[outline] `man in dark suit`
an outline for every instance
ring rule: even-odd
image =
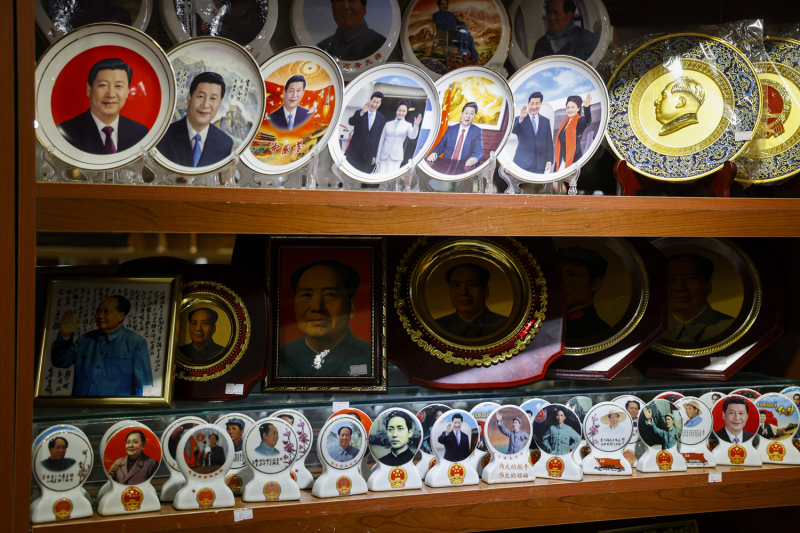
[[[339,60],[348,61],[353,61],[369,57],[378,52],[386,41],[386,37],[368,27],[365,17],[367,13],[367,0],[331,0],[333,19],[337,26],[335,33],[318,43],[317,47],[327,52]]]
[[[205,466],[219,466],[224,465],[226,458],[225,450],[220,446],[218,444],[218,436],[212,432],[208,437],[209,447],[205,451]]]
[[[775,433],[772,428],[771,424],[767,423],[768,415],[769,415],[768,411],[763,410],[759,412],[760,414],[760,423],[758,431],[759,435],[764,438],[771,440],[775,438]]]
[[[448,0],[437,0],[438,12],[434,13],[432,19],[437,28],[449,31],[448,38],[450,43],[458,46],[459,53],[471,61],[477,63],[480,58],[475,46],[473,37],[466,24],[449,11],[449,4]]]
[[[445,447],[445,454],[444,459],[453,462],[464,461],[471,453],[469,438],[467,434],[461,431],[461,427],[463,422],[463,416],[457,413],[453,415],[452,422],[447,425],[446,430],[438,437],[437,441]]]
[[[72,118],[57,125],[59,131],[66,140],[76,148],[85,152],[97,155],[109,155],[135,147],[147,134],[149,130],[146,126],[126,117],[119,115],[129,96],[132,74],[132,68],[119,58],[108,58],[95,63],[89,71],[86,93],[90,100],[90,106],[88,110]]]
[[[233,148],[233,139],[211,123],[221,106],[225,93],[225,82],[221,75],[213,72],[203,72],[195,77],[191,83],[187,100],[187,113],[185,117],[171,124],[164,137],[157,145],[159,152],[172,162],[187,167],[203,167],[212,165],[230,156]]]
[[[312,113],[307,109],[300,106],[299,105],[303,97],[306,86],[306,78],[302,75],[294,75],[287,80],[285,87],[282,106],[268,116],[271,123],[276,129],[283,130],[291,130],[302,125],[311,117]]]
[[[599,43],[600,36],[586,29],[577,26],[573,20],[576,13],[577,7],[574,0],[548,0],[545,6],[547,26],[547,31],[535,44],[532,60],[556,54],[572,56],[585,61],[589,58]]]
[[[523,170],[531,173],[542,174],[549,170],[552,164],[554,155],[552,131],[549,119],[539,114],[543,99],[542,93],[537,91],[529,95],[528,105],[523,105],[519,116],[515,121],[512,131],[518,138],[518,145],[514,157],[513,162]]]
[[[213,358],[220,354],[225,348],[213,341],[213,336],[216,331],[216,323],[218,319],[218,313],[210,308],[198,308],[193,310],[188,314],[189,330],[189,335],[192,342],[188,344],[177,347],[179,351],[188,358],[195,361],[205,361]]]
[[[566,331],[566,338],[570,340],[590,338],[608,331],[610,327],[599,315],[595,307],[593,300],[596,294],[603,286],[604,278],[607,272],[608,263],[599,252],[585,248],[576,245],[568,248],[559,248],[558,252],[564,284],[564,294],[567,314]]]
[[[753,438],[754,434],[744,429],[749,416],[749,406],[744,398],[737,396],[730,396],[724,400],[723,405],[722,415],[725,425],[721,431],[716,432],[719,439],[732,444],[742,444]]]
[[[450,268],[445,273],[445,279],[447,283],[451,302],[456,311],[451,314],[436,319],[436,323],[445,331],[456,336],[468,338],[479,338],[494,334],[504,325],[508,318],[492,311],[487,307],[486,302],[490,295],[488,284],[490,276],[490,272],[482,266],[472,263],[464,263]]]
[[[471,127],[478,111],[478,105],[474,102],[469,102],[462,108],[461,123],[450,126],[443,137],[426,160],[431,164],[441,157],[446,159],[465,160],[465,167],[471,167],[477,164],[483,156],[483,147],[482,130],[478,127]]]
[[[362,109],[355,112],[348,122],[355,129],[345,152],[346,160],[358,170],[370,174],[374,168],[380,139],[385,123],[385,117],[377,111],[384,97],[382,92],[374,92],[369,100]]]

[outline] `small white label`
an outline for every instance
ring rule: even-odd
[[[735,132],[735,141],[738,142],[744,141],[748,141],[752,140],[752,132]]]
[[[363,364],[359,365],[351,365],[350,368],[350,374],[351,376],[360,375],[366,375],[368,372],[367,368],[367,364]]]
[[[713,365],[723,363],[727,360],[725,356],[717,357],[712,356],[710,359],[711,365]]]
[[[234,518],[235,522],[253,519],[253,512],[252,508],[246,508],[244,509],[234,509]]]
[[[333,402],[333,407],[332,409],[334,413],[338,412],[342,410],[350,408],[349,407],[349,401],[344,401],[346,402]]]
[[[708,483],[721,483],[722,481],[722,474],[721,472],[718,472],[714,473],[709,473],[708,478]]]
[[[225,394],[239,395],[243,395],[243,384],[238,384],[226,383]]]
[[[159,396],[161,395],[161,386],[144,386],[143,389],[142,395],[146,397]]]

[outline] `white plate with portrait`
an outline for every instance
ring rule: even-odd
[[[278,0],[160,0],[161,21],[167,33],[174,44],[178,44],[194,38],[205,36],[215,36],[231,40],[248,50],[259,63],[273,54],[269,43],[278,23]]]
[[[246,461],[253,469],[265,474],[276,474],[290,468],[296,459],[298,447],[297,437],[290,424],[281,419],[273,417],[267,417],[256,422],[245,437],[244,454]]]
[[[168,56],[175,73],[177,86],[177,99],[169,128],[157,145],[154,160],[166,169],[179,174],[188,176],[206,174],[222,168],[232,160],[234,152],[240,154],[247,149],[258,131],[259,122],[264,113],[266,94],[260,71],[253,57],[235,42],[218,37],[199,37],[177,45],[169,51]]]
[[[588,443],[601,452],[613,452],[621,450],[630,442],[633,432],[632,422],[629,414],[615,403],[611,402],[602,402],[591,408],[586,415],[583,424],[584,434]]]
[[[122,0],[99,2],[92,0],[36,0],[35,7],[35,19],[37,28],[47,39],[49,43],[53,43],[71,31],[90,24],[111,22],[127,25],[144,32],[148,25],[153,12],[153,0]]]
[[[533,432],[533,439],[540,450],[554,456],[565,456],[574,452],[580,444],[582,431],[581,422],[578,417],[572,409],[562,404],[551,404],[542,408],[540,412],[534,417]]]
[[[317,449],[321,460],[334,469],[341,470],[351,468],[359,464],[365,453],[368,445],[368,437],[364,427],[359,420],[350,415],[340,415],[332,418],[327,421],[319,435]]]
[[[234,446],[234,460],[231,466],[232,469],[237,469],[244,468],[246,464],[244,456],[244,450],[245,438],[255,423],[253,419],[240,413],[230,413],[216,419],[214,424],[225,430],[231,438]]]
[[[337,138],[328,145],[333,161],[343,161],[340,170],[351,179],[366,183],[381,183],[398,178],[417,165],[428,153],[436,140],[441,120],[441,111],[437,89],[432,80],[420,69],[406,64],[388,64],[370,70],[349,83],[345,91],[343,109],[336,127]]]
[[[352,80],[360,74],[376,66],[386,62],[397,44],[401,28],[401,14],[397,0],[295,0],[291,7],[292,33],[297,44],[317,48],[331,55],[339,65],[347,81]]]
[[[315,149],[322,151],[336,130],[333,126],[340,118],[344,88],[344,78],[335,61],[326,53],[312,47],[295,47],[280,52],[261,65],[260,70],[267,97],[265,110],[257,128],[257,133],[248,150],[243,153],[242,162],[260,175],[283,175],[304,166],[313,156]]]
[[[605,54],[611,39],[611,30],[609,17],[602,0],[513,0],[508,10],[513,30],[509,58],[514,68],[520,69],[530,61],[553,55],[566,55],[578,58],[594,66],[598,64]]]
[[[50,431],[34,451],[32,456],[33,472],[38,482],[41,486],[57,492],[65,492],[81,485],[85,480],[92,469],[94,456],[91,445],[83,431],[73,428]]]
[[[143,151],[149,151],[161,138],[167,129],[176,101],[175,78],[169,60],[157,43],[140,31],[128,26],[108,23],[85,26],[58,40],[45,51],[36,67],[36,135],[44,147],[52,150],[53,156],[69,165],[86,170],[103,171],[120,167],[135,161]]]
[[[689,446],[700,444],[706,440],[712,432],[713,420],[711,408],[698,398],[694,397],[683,397],[674,404],[679,408],[682,421],[683,430],[681,436],[681,444]]]
[[[638,442],[640,438],[638,428],[639,413],[645,404],[642,400],[635,396],[629,395],[615,397],[612,401],[627,412],[631,419],[632,423],[632,435],[630,441],[630,445]]]
[[[446,413],[436,421],[431,429],[431,435],[430,439],[435,456],[454,463],[465,461],[472,453],[477,442],[480,431],[477,421],[468,412],[459,409]]]
[[[412,463],[420,447],[423,433],[422,425],[419,419],[406,409],[398,408],[390,408],[377,416],[371,426],[369,432],[369,450],[376,461],[390,467],[397,467]]]
[[[566,56],[554,56],[531,62],[508,79],[514,98],[512,134],[499,155],[498,161],[510,174],[521,180],[534,183],[546,183],[565,179],[588,162],[600,146],[606,129],[608,117],[607,90],[598,73],[585,62]]]

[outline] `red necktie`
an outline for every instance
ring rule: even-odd
[[[106,154],[113,154],[117,153],[117,151],[111,136],[113,129],[111,126],[107,126],[101,129],[106,136],[105,141],[105,148]]]
[[[461,134],[457,143],[455,149],[453,153],[453,159],[457,160],[460,159],[460,155],[463,142],[466,129],[462,129]]]

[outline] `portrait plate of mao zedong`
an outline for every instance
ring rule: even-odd
[[[292,5],[292,34],[299,45],[316,47],[328,54],[337,62],[347,82],[374,66],[385,63],[397,45],[401,30],[401,12],[397,0],[296,0]]]
[[[273,305],[274,329],[267,386],[317,386],[334,385],[342,387],[385,387],[385,355],[381,340],[383,317],[383,240],[379,238],[349,238],[333,239],[274,237],[270,243],[270,262],[269,283],[273,291]]]
[[[39,484],[52,490],[59,491],[65,491],[79,486],[87,477],[92,468],[93,460],[93,450],[85,434],[76,428],[62,428],[57,431],[47,431],[47,436],[34,448],[33,465],[33,473]]]
[[[80,28],[51,45],[37,64],[36,110],[38,123],[36,132],[40,142],[58,159],[69,165],[86,170],[110,170],[130,163],[157,143],[168,127],[176,96],[173,71],[165,54],[150,37],[131,27],[118,24],[96,24]]]
[[[320,432],[317,444],[317,454],[321,461],[336,469],[347,469],[359,464],[368,448],[368,434],[359,420],[355,416],[343,414],[331,417],[325,424]]]
[[[373,422],[369,431],[369,449],[375,460],[390,467],[401,466],[412,463],[420,447],[423,429],[420,420],[406,409],[398,408],[390,408],[377,416]]]
[[[748,255],[733,242],[725,239],[703,238],[660,238],[652,243],[667,256],[668,286],[667,292],[668,322],[668,332],[654,345],[654,349],[663,353],[690,357],[719,351],[732,344],[750,329],[760,309],[762,294],[759,274]]]
[[[35,17],[37,28],[47,38],[48,42],[52,43],[75,29],[91,24],[112,22],[127,25],[142,31],[146,29],[149,23],[153,8],[153,0],[36,0],[35,5]]]
[[[233,344],[238,327],[236,318],[228,307],[221,301],[207,297],[197,296],[193,298],[186,298],[182,304],[177,349],[178,358],[184,363],[190,366],[205,366],[212,365],[225,356]]]
[[[298,452],[298,439],[290,423],[281,418],[268,417],[257,421],[245,436],[244,453],[245,460],[257,471],[267,474],[275,474],[283,471],[291,467]]]

